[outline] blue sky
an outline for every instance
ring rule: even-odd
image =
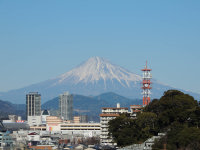
[[[87,0],[72,1],[60,0],[59,1],[47,0],[38,1],[34,0],[18,0],[0,0],[0,67],[1,71],[0,78],[0,91],[7,91],[43,81],[47,79],[55,77],[70,70],[89,58],[95,56],[103,57],[109,60],[113,63],[121,66],[135,73],[140,74],[146,60],[148,60],[150,66],[153,70],[152,73],[154,78],[164,83],[175,87],[200,93],[200,79],[199,81],[200,67],[200,1],[172,0],[165,1],[155,0],[150,1],[146,0],[135,1],[131,0],[121,1],[123,0],[103,0],[99,1]]]

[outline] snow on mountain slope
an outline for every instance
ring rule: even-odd
[[[60,94],[68,90],[70,93],[84,95],[86,96],[91,95],[97,95],[108,92],[113,92],[126,97],[131,98],[142,98],[141,91],[142,93],[141,86],[142,77],[126,70],[126,69],[111,63],[107,60],[97,57],[92,57],[77,67],[53,79],[46,80],[46,81],[35,84],[22,88],[5,92],[0,93],[0,99],[1,99],[16,103],[25,103],[25,98],[27,93],[32,92],[37,92],[41,93],[42,97],[42,103],[43,103],[58,96]],[[163,94],[163,92],[169,89],[172,89],[172,87],[162,84],[154,79],[153,80],[152,98],[160,98]],[[199,97],[199,95],[193,93],[194,96]]]
[[[64,74],[57,78],[60,80],[54,85],[64,82],[65,82],[72,79],[74,80],[74,84],[78,84],[80,82],[87,83],[94,83],[100,80],[102,80],[104,81],[104,85],[106,88],[106,80],[110,80],[113,84],[114,81],[112,80],[115,80],[119,82],[122,86],[126,87],[130,87],[130,82],[137,82],[142,80],[142,78],[138,75],[132,73],[116,65],[111,64],[109,61],[99,57],[93,57],[81,65]]]

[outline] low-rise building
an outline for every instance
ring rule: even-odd
[[[8,131],[4,132],[0,132],[0,148],[1,148],[5,149],[3,148],[7,149],[5,148],[11,148],[13,145],[13,141],[11,135],[10,137],[10,132]]]
[[[36,132],[32,132],[28,134],[27,137],[27,141],[29,142],[29,146],[36,145],[40,142],[40,135]]]
[[[59,117],[55,116],[48,116],[46,119],[46,130],[49,131],[60,131],[60,124],[63,123],[63,119],[62,121]]]
[[[16,115],[8,115],[9,119],[13,122],[16,122],[18,120],[18,116]]]
[[[37,126],[32,126],[31,125],[30,130],[35,131],[46,131],[47,128],[46,125],[41,125]]]
[[[138,112],[142,112],[144,107],[142,106],[144,105],[130,105],[130,109],[131,113],[130,111],[131,115],[131,116],[136,117],[136,116]]]
[[[87,123],[88,122],[88,118],[87,115],[82,115],[78,116],[74,116],[73,122],[76,123]]]
[[[21,116],[13,115],[8,115],[8,120],[2,120],[3,123],[11,123],[20,122],[24,122],[24,120],[21,120]]]
[[[79,135],[77,134],[82,135],[85,137],[95,137],[100,136],[101,130],[100,123],[69,123],[67,124],[61,124],[60,127],[62,133],[72,135],[74,134]]]
[[[101,123],[74,123],[63,121],[58,117],[54,116],[48,116],[46,125],[35,126],[31,126],[30,129],[34,131],[46,131],[50,132],[54,134],[55,133],[63,134],[74,135],[74,134],[84,136],[82,137],[87,137],[100,136],[101,129],[100,124]]]

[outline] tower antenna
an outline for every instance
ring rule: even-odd
[[[146,70],[147,68],[147,59],[146,61]]]
[[[151,100],[150,97],[151,93],[150,90],[152,89],[151,84],[152,84],[151,80],[152,76],[150,72],[152,71],[152,69],[148,69],[147,66],[147,62],[146,60],[146,65],[144,69],[142,69],[143,73],[143,77],[142,86],[141,88],[143,89],[142,96],[143,94],[143,106],[145,106],[149,104]]]

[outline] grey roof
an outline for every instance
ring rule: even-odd
[[[0,132],[2,132],[6,131],[6,130],[1,120],[0,123]]]
[[[49,112],[46,110],[44,110],[42,114],[43,115],[49,115]]]
[[[31,128],[30,127],[27,123],[17,123],[13,122],[15,123],[3,123],[4,126],[7,130],[12,131],[17,131],[21,129],[27,130]]]

